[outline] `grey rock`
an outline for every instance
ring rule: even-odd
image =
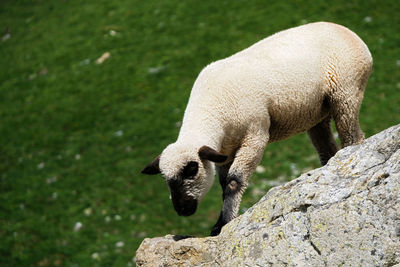
[[[136,253],[136,266],[400,266],[400,124],[365,140],[362,144],[341,149],[324,167],[311,171],[284,185],[273,188],[257,203],[243,214],[226,225],[218,237],[184,238],[170,235],[144,240]]]

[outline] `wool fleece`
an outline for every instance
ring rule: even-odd
[[[362,142],[364,137],[358,122],[359,111],[367,81],[372,69],[372,57],[365,43],[354,33],[344,26],[326,22],[316,22],[279,32],[256,43],[248,48],[225,59],[214,62],[204,68],[194,83],[185,112],[181,129],[177,141],[166,148],[161,155],[144,169],[143,173],[153,174],[161,172],[170,186],[173,203],[178,214],[189,215],[195,211],[198,203],[210,188],[214,180],[214,166],[216,166],[223,192],[223,206],[220,217],[212,231],[213,235],[219,234],[221,227],[237,216],[242,195],[247,186],[250,177],[259,163],[267,144],[307,131],[323,166],[337,152],[337,146],[332,134],[330,120],[334,120],[343,147]]]

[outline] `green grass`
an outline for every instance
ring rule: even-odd
[[[309,22],[323,20],[346,25],[357,33],[368,45],[374,58],[374,71],[369,81],[360,116],[361,125],[367,137],[400,122],[400,7],[396,1],[294,1],[290,2],[280,1],[118,1],[92,0],[16,1],[2,0],[0,4],[0,39],[8,26],[10,39],[0,41],[0,266],[111,266],[134,265],[135,252],[144,237],[162,236],[169,233],[202,236],[208,235],[221,207],[221,192],[217,183],[203,201],[195,215],[187,218],[177,216],[169,200],[167,186],[160,176],[152,177],[140,175],[140,170],[168,144],[174,141],[179,131],[177,124],[182,118],[191,87],[199,71],[210,62],[228,56],[277,31]],[[319,167],[316,155],[305,134],[268,146],[262,163],[266,172],[255,174],[242,203],[242,211],[253,204],[269,189],[270,181],[292,179],[299,171]],[[107,51],[111,56],[100,65],[94,62]],[[78,221],[83,225],[78,231],[73,231]]]

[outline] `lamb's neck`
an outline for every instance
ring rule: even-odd
[[[202,120],[197,118],[197,120],[189,120],[184,118],[177,142],[186,143],[200,147],[206,145],[212,147],[218,151],[221,149],[223,132],[221,132],[222,128],[217,122],[212,122],[208,120]]]

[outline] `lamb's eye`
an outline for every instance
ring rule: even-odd
[[[183,169],[182,171],[182,175],[183,179],[188,179],[192,178],[197,174],[198,170],[198,163],[194,161],[189,161]]]

